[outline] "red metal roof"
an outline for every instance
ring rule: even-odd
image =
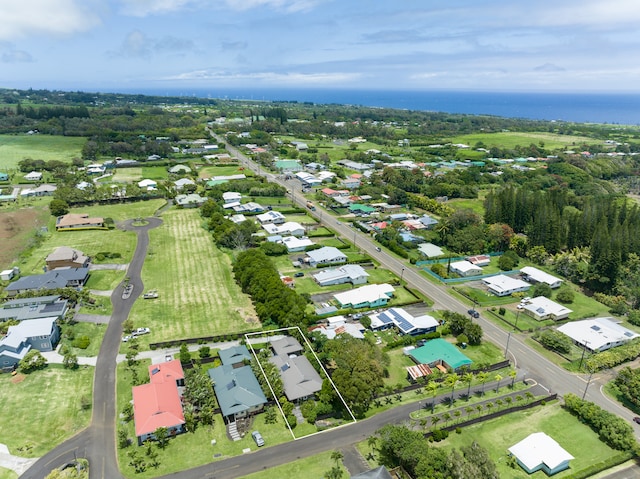
[[[134,415],[134,419],[136,434],[138,437],[152,433],[159,427],[169,428],[178,426],[185,423],[181,401],[177,386],[175,382],[166,382],[162,383],[151,383],[133,387]]]
[[[156,383],[173,382],[174,384],[178,381],[184,379],[184,372],[179,360],[173,360],[157,364],[150,365],[148,369],[151,383]]]

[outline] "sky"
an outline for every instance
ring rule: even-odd
[[[219,0],[0,0],[0,88],[33,88],[113,92],[140,89],[175,89],[259,88],[496,91],[521,92],[640,92],[640,8],[635,0]]]

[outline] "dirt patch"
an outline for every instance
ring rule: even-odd
[[[27,377],[23,374],[17,374],[11,378],[11,382],[14,384],[18,384],[22,382]]]
[[[0,212],[0,241],[3,246],[0,250],[0,269],[4,269],[11,264],[25,246],[27,237],[33,232],[39,223],[43,225],[46,220],[46,214],[33,208],[27,208],[8,212]]]

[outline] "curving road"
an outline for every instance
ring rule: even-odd
[[[141,277],[141,271],[146,256],[149,243],[148,231],[161,225],[161,218],[146,218],[147,225],[134,226],[132,219],[118,226],[128,231],[135,231],[137,235],[137,246],[127,272],[133,291],[125,300],[123,296],[123,288],[117,287],[111,295],[113,310],[97,359],[94,376],[93,397],[93,412],[90,425],[70,439],[61,444],[42,457],[20,477],[24,479],[42,479],[53,469],[78,458],[88,458],[90,465],[90,479],[118,479],[123,478],[118,468],[116,453],[116,432],[115,428],[117,415],[116,409],[116,359],[120,346],[122,334],[122,322],[126,320],[137,297],[142,293],[144,287]]]

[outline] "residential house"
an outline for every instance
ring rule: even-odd
[[[340,183],[344,188],[349,189],[349,190],[358,188],[361,184],[361,180],[356,178],[345,178],[347,179],[343,179]]]
[[[25,276],[11,283],[4,288],[9,297],[29,291],[43,291],[69,287],[75,288],[83,286],[89,278],[89,268],[70,268],[60,268],[38,275]]]
[[[235,215],[231,215],[228,219],[236,224],[242,223],[248,219],[242,214],[237,214]]]
[[[531,286],[531,284],[521,280],[513,278],[503,274],[492,276],[482,280],[487,287],[488,291],[493,294],[500,297],[510,295],[514,293],[527,291]]]
[[[329,171],[321,171],[316,174],[317,179],[318,178],[321,182],[331,181],[336,177],[336,173]]]
[[[485,267],[490,265],[491,257],[487,255],[477,255],[473,256],[469,256],[465,258],[467,261],[476,266],[481,267]]]
[[[280,243],[286,245],[288,253],[300,252],[305,250],[308,247],[314,245],[313,241],[306,237],[287,236],[280,239]]]
[[[189,194],[184,194],[176,195],[174,200],[177,205],[184,208],[194,208],[202,206],[207,200],[207,198],[203,197],[196,193]]]
[[[596,318],[579,321],[575,321],[569,322],[557,328],[561,332],[571,338],[575,344],[592,352],[600,352],[626,343],[640,336],[633,331],[620,325],[614,318]]]
[[[348,196],[350,191],[346,190],[334,190],[330,188],[324,188],[320,191],[329,198],[334,198],[340,196]]]
[[[334,298],[342,308],[372,308],[381,306],[385,306],[393,295],[394,291],[394,287],[388,284],[370,284],[359,288],[335,294]]]
[[[51,196],[57,189],[58,188],[54,185],[47,184],[43,184],[32,190],[33,196],[41,197],[44,196]]]
[[[439,221],[435,219],[426,214],[419,218],[418,217],[418,221],[424,225],[426,229],[431,229],[437,225]]]
[[[323,324],[310,327],[308,331],[316,331],[324,335],[329,339],[333,339],[340,335],[345,334],[358,339],[365,339],[364,333],[365,329],[361,323],[357,322],[347,322],[344,316],[335,316],[327,319],[328,324]]]
[[[553,289],[557,288],[561,286],[563,282],[563,280],[545,272],[537,268],[528,266],[521,268],[520,272],[524,280],[533,283],[544,283],[548,285]]]
[[[225,204],[238,202],[239,203],[240,203],[242,198],[242,194],[238,192],[237,192],[227,191],[229,192],[224,192],[222,195],[223,201]]]
[[[320,185],[323,181],[312,174],[304,171],[299,172],[295,173],[295,177],[305,186],[310,187],[314,187]]]
[[[569,462],[575,457],[560,446],[558,442],[543,432],[539,432],[531,434],[507,450],[516,458],[518,463],[529,475],[539,470],[543,470],[547,475],[553,475],[570,467]]]
[[[376,209],[368,205],[355,203],[352,203],[349,207],[349,212],[359,216],[366,215],[371,215],[371,214],[376,212]]]
[[[46,257],[45,261],[47,270],[52,270],[63,267],[78,268],[85,268],[89,266],[90,258],[80,251],[66,246],[61,246],[56,249]]]
[[[191,186],[195,186],[196,184],[192,179],[188,178],[180,178],[174,182],[174,185],[177,190],[181,190],[185,188],[185,187],[189,185]]]
[[[471,263],[471,262],[464,260],[460,261],[450,263],[450,270],[455,273],[462,277],[478,276],[482,274],[482,268]]]
[[[189,166],[181,164],[180,164],[172,166],[168,169],[169,173],[176,174],[187,174],[192,172],[191,168]]]
[[[256,219],[260,222],[261,225],[270,224],[281,224],[285,223],[286,219],[284,215],[280,212],[276,211],[268,211],[262,214],[256,215]]]
[[[543,296],[532,298],[527,304],[523,306],[523,312],[527,315],[539,321],[550,319],[556,321],[566,319],[573,311],[560,304],[553,301]]]
[[[439,257],[444,255],[444,251],[438,246],[431,243],[423,243],[418,246],[418,250],[425,256],[428,258],[434,258]]]
[[[348,283],[355,285],[364,284],[367,282],[369,274],[359,265],[354,265],[349,264],[336,268],[323,270],[317,273],[312,275],[315,281],[321,286],[327,286]]]
[[[9,180],[9,176],[8,173],[0,172],[0,181],[7,181]]]
[[[155,431],[161,427],[166,428],[170,437],[185,432],[185,420],[182,405],[181,395],[179,387],[184,386],[184,374],[179,359],[162,363],[149,365],[150,382],[146,384],[132,387],[135,431],[138,440],[138,445],[142,445],[146,440],[155,440]]]
[[[68,301],[60,299],[59,295],[45,296],[10,300],[0,305],[0,321],[16,320],[20,321],[44,318],[53,317],[57,319],[63,319],[68,309]]]
[[[372,163],[361,163],[350,160],[346,160],[342,160],[338,161],[338,165],[339,164],[353,170],[360,171],[370,170],[374,167]]]
[[[343,263],[347,261],[347,256],[338,249],[334,247],[326,246],[321,248],[307,252],[307,257],[310,265],[315,266],[319,265]]]
[[[304,349],[297,339],[291,336],[284,336],[284,337],[271,341],[270,345],[275,355],[286,357],[292,355],[298,355],[302,353]]]
[[[218,353],[220,359],[223,365],[228,365],[236,367],[239,367],[244,365],[250,361],[252,357],[249,351],[245,345],[239,343],[239,345],[220,350]]]
[[[152,191],[157,189],[157,182],[153,180],[149,179],[144,179],[137,183],[139,187],[148,191]]]
[[[391,327],[395,327],[404,335],[410,335],[414,336],[431,332],[435,332],[439,322],[431,316],[427,315],[423,315],[415,317],[402,308],[389,308],[388,310],[368,316],[371,320],[371,324],[370,328],[375,331],[387,329]]]
[[[350,476],[350,479],[393,479],[398,476],[392,476],[386,468],[385,466],[380,466],[373,469],[354,475]]]
[[[16,273],[15,269],[11,268],[13,269],[3,270],[0,273],[0,280],[3,281],[9,281],[14,278],[17,273]]]
[[[269,224],[265,224],[261,227],[270,234],[273,235],[281,235],[283,236],[288,235],[300,237],[305,234],[305,228],[297,222],[287,222],[281,225]]]
[[[290,402],[300,401],[309,398],[322,389],[322,380],[320,376],[305,356],[287,356],[275,355],[269,359],[276,367],[282,380],[285,395]]]
[[[409,350],[409,356],[418,364],[425,364],[432,368],[436,368],[444,372],[451,370],[455,371],[463,367],[471,365],[472,361],[461,352],[456,346],[441,338],[437,338],[426,342],[423,346]]]
[[[65,215],[58,217],[56,221],[56,230],[59,231],[73,230],[90,229],[107,229],[103,217],[89,217],[88,214],[82,214],[70,213]]]
[[[249,202],[242,205],[234,206],[233,209],[236,213],[261,213],[265,211],[265,208],[261,205],[255,202]]]
[[[24,180],[35,182],[43,180],[42,179],[43,175],[41,172],[31,171],[31,172],[24,176]]]
[[[54,350],[60,338],[60,332],[57,323],[57,317],[46,317],[21,322],[17,325],[9,326],[6,336],[0,340],[0,369],[5,370],[11,370],[20,362],[31,349],[36,349],[43,352]]]
[[[215,394],[223,416],[227,422],[260,412],[267,402],[266,398],[250,366],[241,364],[239,368],[231,364],[227,364],[207,370],[212,381]]]

